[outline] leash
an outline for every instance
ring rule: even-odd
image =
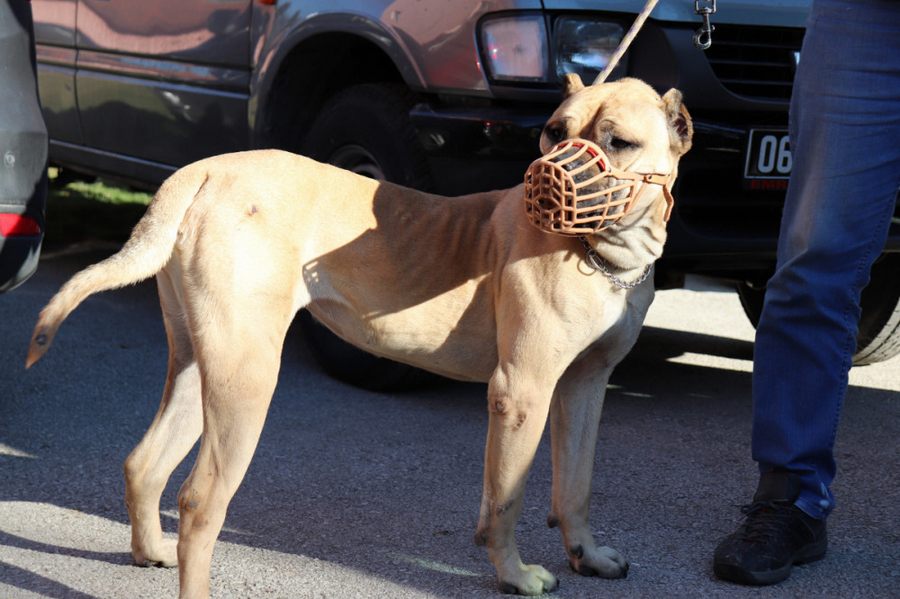
[[[628,32],[625,36],[616,50],[610,58],[608,63],[594,81],[594,85],[604,82],[623,56],[659,0],[648,0],[642,11],[638,15]]]
[[[648,0],[644,7],[635,20],[628,32],[622,40],[619,46],[610,58],[608,63],[594,81],[595,85],[604,82],[627,50],[658,2],[658,0]],[[693,36],[693,43],[698,49],[705,50],[712,45],[712,33],[715,28],[710,22],[710,15],[716,12],[716,0],[694,0],[694,12],[702,18],[703,23]]]

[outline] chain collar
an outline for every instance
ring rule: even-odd
[[[617,276],[610,270],[612,266],[608,261],[601,257],[591,245],[585,236],[581,235],[579,239],[586,252],[586,261],[589,266],[602,274],[616,287],[620,289],[632,289],[645,281],[648,277],[652,269],[652,263],[646,266],[641,275],[636,279],[632,281],[626,281]]]

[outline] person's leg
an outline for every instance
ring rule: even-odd
[[[742,526],[717,547],[713,566],[718,577],[747,584],[770,584],[788,577],[792,564],[822,558],[826,545],[824,518],[835,504],[829,488],[835,472],[832,449],[855,346],[861,291],[868,281],[871,266],[883,247],[900,182],[900,3],[876,1],[815,0],[812,10],[794,88],[791,109],[791,130],[794,166],[783,215],[776,272],[769,282],[755,345],[753,385],[754,412],[752,450],[761,472],[759,488]]]
[[[812,517],[823,518],[834,506],[829,487],[835,473],[832,449],[856,340],[860,293],[868,281],[871,265],[883,249],[900,182],[900,4],[893,2],[815,2],[814,6],[796,79],[790,117],[795,164],[784,210],[776,273],[769,282],[755,345],[753,385],[753,456],[763,473],[780,467],[800,474],[801,488],[797,506]]]

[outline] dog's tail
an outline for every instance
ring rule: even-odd
[[[54,296],[41,312],[30,341],[26,362],[27,369],[46,353],[57,331],[64,320],[82,301],[92,294],[122,287],[142,281],[158,273],[170,258],[177,239],[179,228],[189,207],[205,184],[209,175],[202,169],[187,168],[177,172],[163,183],[147,210],[120,251],[106,259],[87,268],[74,275]]]

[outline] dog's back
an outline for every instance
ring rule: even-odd
[[[178,251],[184,264],[204,260],[206,272],[232,275],[246,293],[271,284],[278,275],[260,280],[261,271],[284,270],[282,277],[296,280],[279,291],[294,311],[312,302],[311,310],[335,327],[340,304],[356,304],[355,295],[363,295],[370,307],[366,318],[400,312],[485,276],[489,266],[490,243],[487,228],[501,191],[462,198],[444,198],[370,179],[306,158],[273,149],[225,155],[202,160],[182,168],[165,181],[122,249],[114,255],[78,273],[67,282],[41,312],[29,345],[26,368],[44,356],[64,319],[89,295],[139,282],[159,273]],[[367,273],[350,281],[328,275],[334,273]],[[274,253],[265,249],[277,245]],[[439,269],[444,276],[432,276]]]

